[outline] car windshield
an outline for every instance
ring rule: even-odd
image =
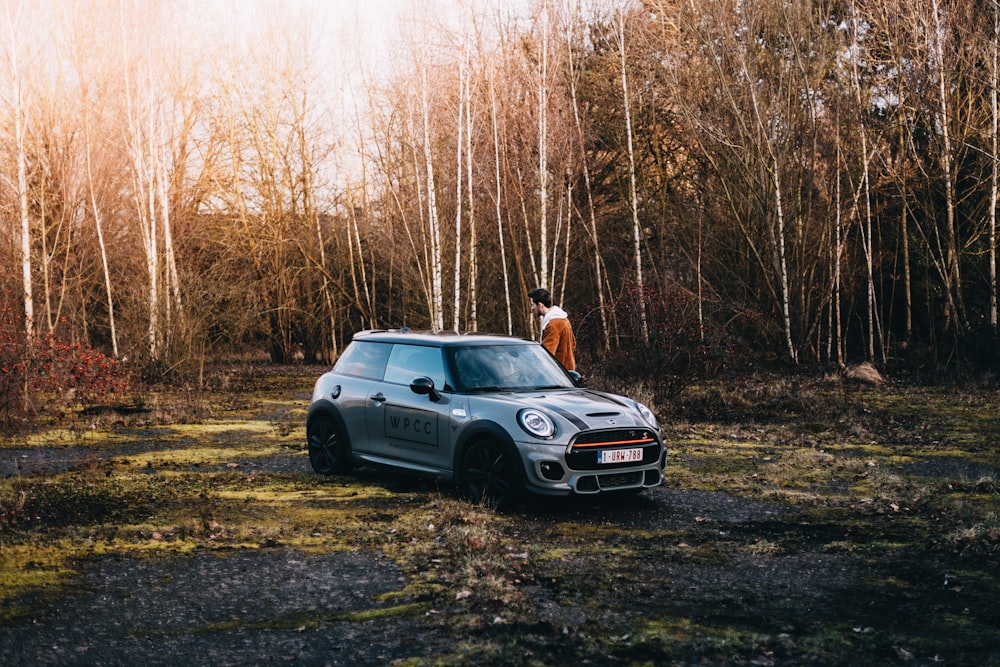
[[[562,368],[541,345],[491,345],[454,348],[451,353],[459,391],[472,392],[530,390],[574,387],[573,383]]]

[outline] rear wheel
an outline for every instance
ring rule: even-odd
[[[308,447],[310,462],[315,472],[325,475],[345,473],[349,472],[352,464],[349,446],[339,426],[332,416],[325,414],[320,414],[310,421],[307,430]]]
[[[468,498],[475,503],[496,507],[508,504],[522,494],[523,484],[520,459],[497,441],[484,440],[473,443],[463,457],[461,468],[461,486]]]

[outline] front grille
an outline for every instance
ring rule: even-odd
[[[607,475],[601,475],[598,477],[599,483],[601,489],[612,489],[620,487],[624,487],[635,486],[643,482],[643,476],[641,471],[628,473],[622,473]]]
[[[650,429],[634,428],[581,432],[574,440],[566,457],[567,465],[574,470],[612,470],[656,463],[660,456],[661,450],[659,442]],[[598,452],[602,450],[639,448],[643,449],[642,461],[608,464],[598,463]]]

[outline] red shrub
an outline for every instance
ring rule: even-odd
[[[80,404],[107,402],[125,393],[128,387],[128,376],[117,360],[79,343],[66,343],[53,334],[44,335],[27,342],[22,318],[11,305],[11,299],[0,302],[0,425],[8,426],[28,415],[49,412]]]

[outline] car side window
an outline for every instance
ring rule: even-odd
[[[337,361],[333,368],[334,372],[375,380],[381,380],[385,372],[387,362],[392,345],[383,343],[353,341],[344,351]]]
[[[386,382],[409,385],[415,377],[429,377],[439,389],[444,388],[445,378],[441,349],[436,347],[396,344],[390,354],[384,378]]]

